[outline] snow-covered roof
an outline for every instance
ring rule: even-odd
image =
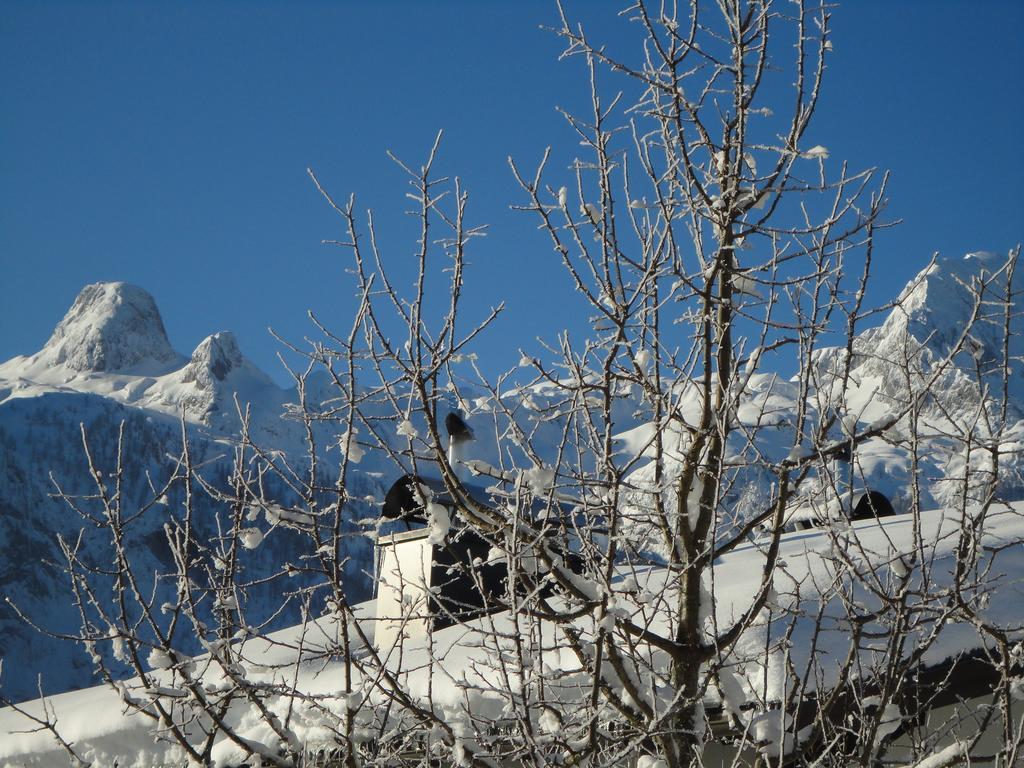
[[[923,583],[932,596],[951,585],[965,527],[977,522],[980,508],[963,514],[937,511],[855,522],[843,531],[812,530],[783,534],[772,599],[726,657],[719,689],[709,691],[709,701],[742,724],[757,716],[746,704],[782,700],[792,682],[788,669],[807,670],[806,692],[833,686],[850,646],[851,604],[868,617],[879,605],[875,592],[913,591]],[[301,626],[234,644],[246,678],[257,683],[279,682],[283,692],[267,699],[271,709],[287,719],[297,739],[309,746],[332,739],[325,712],[340,712],[347,705],[360,705],[365,713],[388,695],[380,679],[355,678],[352,694],[342,688],[344,661],[336,655],[339,623],[328,616]],[[418,702],[457,720],[466,711],[500,713],[509,675],[524,672],[502,665],[516,632],[515,617],[505,613],[485,616],[405,642],[400,664],[404,688]],[[122,694],[106,686],[68,693],[20,705],[37,716],[49,712],[63,738],[95,766],[150,767],[179,760],[180,749],[159,739],[156,723],[138,714],[127,713],[120,697],[177,696],[181,682],[171,669],[157,669],[152,677],[162,690],[146,691],[137,678],[120,683]],[[972,540],[982,576],[964,597],[986,621],[1020,637],[1024,590],[1024,503],[995,505],[986,512],[980,534]],[[675,592],[673,575],[660,567],[619,570],[613,582],[614,616],[665,630]],[[705,587],[713,597],[714,611],[706,619],[723,625],[744,612],[760,582],[763,557],[755,540],[719,558]],[[54,766],[67,761],[51,735],[10,708],[0,710],[0,766]],[[932,666],[985,645],[986,639],[974,623],[954,616],[933,639],[927,620],[909,634],[908,650],[927,640],[922,664]],[[559,640],[559,627],[548,624],[540,632],[549,695],[570,703],[581,691],[573,674],[580,665]],[[245,703],[236,700],[225,719],[244,740],[273,749],[277,736]],[[209,691],[226,684],[223,670],[208,654],[193,659],[195,674]],[[864,675],[884,661],[883,639],[873,645],[868,632],[860,643],[858,667]],[[372,645],[375,620],[373,603],[357,605],[350,621]],[[245,758],[244,749],[222,737],[213,753],[219,765],[230,765]],[[597,630],[598,618],[587,614],[573,628],[584,636]],[[644,689],[652,707],[665,705],[658,685],[652,680]],[[369,648],[356,644],[355,656],[369,654]],[[643,652],[656,662],[659,654],[649,648]]]

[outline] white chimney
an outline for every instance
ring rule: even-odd
[[[387,661],[399,658],[403,641],[407,638],[421,638],[427,635],[430,614],[428,591],[431,586],[433,547],[428,539],[428,529],[422,528],[379,537],[378,548],[376,614],[377,624],[375,628],[374,645],[381,658]]]

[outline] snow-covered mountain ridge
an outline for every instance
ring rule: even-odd
[[[193,460],[212,484],[223,484],[228,479],[240,427],[238,408],[250,407],[250,432],[261,445],[295,459],[300,467],[304,452],[300,424],[280,418],[296,394],[281,387],[243,355],[231,332],[214,333],[202,341],[188,358],[172,350],[155,300],[143,289],[123,283],[99,283],[85,287],[40,352],[0,363],[0,597],[9,598],[48,630],[74,633],[79,619],[69,599],[65,574],[48,564],[64,561],[57,543],[58,534],[72,540],[86,522],[53,495],[56,481],[69,494],[96,493],[83,448],[83,433],[95,464],[106,476],[116,468],[118,441],[123,438],[122,502],[129,511],[149,506],[182,448],[183,427]],[[41,636],[18,619],[9,605],[0,599],[0,658],[4,659],[0,693],[16,700],[37,695],[36,678],[40,671],[47,694],[93,683],[93,670],[78,645]],[[149,574],[170,567],[162,526],[167,511],[182,508],[180,492],[170,491],[164,503],[151,509],[134,524],[131,547],[140,571]],[[296,557],[299,538],[280,529],[266,539],[249,567],[266,576]],[[276,588],[252,591],[249,606],[256,621],[280,606]],[[194,500],[199,523],[214,536],[217,504],[198,493]],[[81,555],[111,562],[101,542],[86,536]],[[366,546],[351,552],[354,573],[364,566],[370,551]],[[269,481],[269,491],[287,499],[288,491]],[[45,670],[31,661],[47,658]]]
[[[281,418],[298,393],[278,386],[244,356],[230,332],[212,333],[187,357],[172,350],[154,301],[144,290],[121,283],[102,283],[86,287],[41,351],[0,364],[0,592],[31,608],[44,625],[63,631],[75,630],[77,618],[67,598],[65,577],[41,561],[61,561],[55,535],[77,533],[83,521],[53,497],[50,474],[72,492],[86,491],[91,480],[85,468],[81,428],[87,433],[98,465],[113,466],[120,422],[125,422],[125,455],[130,456],[125,492],[133,504],[142,502],[167,472],[167,457],[180,452],[182,418],[195,459],[224,481],[240,427],[236,403],[250,406],[252,434],[261,445],[300,462],[306,453],[302,424]],[[997,256],[971,254],[965,259],[940,260],[914,278],[881,325],[863,330],[854,341],[849,388],[840,403],[827,392],[830,372],[842,361],[843,350],[823,350],[819,356],[822,384],[809,403],[810,411],[841,410],[864,428],[897,408],[959,338],[973,307],[967,287],[982,274],[996,272],[1003,263]],[[960,488],[947,480],[985,457],[966,455],[944,432],[964,426],[950,423],[950,413],[968,416],[980,408],[980,393],[970,367],[1002,356],[998,305],[982,306],[989,319],[977,325],[969,344],[942,378],[941,399],[926,403],[919,425],[930,441],[917,467],[926,506],[939,505]],[[545,464],[556,460],[563,431],[565,393],[550,382],[505,390],[500,407],[485,393],[463,388],[460,406],[478,436],[470,457],[509,470],[511,434],[506,408]],[[770,490],[770,478],[758,471],[757,460],[783,461],[794,447],[793,421],[799,405],[800,389],[786,379],[793,371],[754,374],[736,412],[740,425],[759,428],[756,446],[760,456],[736,455],[736,467],[750,460],[730,502],[738,512],[759,507]],[[0,603],[0,657],[5,658],[2,691],[13,699],[35,696],[36,669],[28,660],[47,657],[46,692],[78,688],[93,681],[88,661],[77,646],[40,637]],[[857,447],[858,483],[886,492],[898,507],[906,504],[912,466],[909,449],[898,440],[873,438]],[[1004,450],[1000,493],[1006,498],[1024,498],[1022,451],[1014,452],[1014,440],[1024,449],[1021,363],[1024,347],[1017,317],[1012,320],[1011,423]],[[635,393],[618,399],[611,413],[623,462],[639,457],[635,479],[642,484],[644,452],[654,429]],[[349,482],[360,497],[381,497],[397,471],[379,451],[367,450],[360,464],[349,467]],[[166,555],[158,513],[139,533],[137,545],[143,568],[158,569]],[[278,568],[292,557],[286,533],[275,530],[258,552],[262,569]],[[314,408],[338,396],[326,376],[308,380],[305,397]],[[395,419],[382,410],[379,433],[399,447],[407,445]],[[369,562],[369,541],[360,539],[361,550],[350,553],[354,571]],[[272,606],[274,594],[250,596],[254,613]],[[913,380],[904,381],[893,361],[912,359]],[[678,395],[681,413],[697,405],[685,384]],[[534,467],[512,453],[512,463],[529,472]],[[414,414],[412,429],[426,433]],[[212,518],[217,512],[212,504],[202,512]],[[327,434],[320,447],[332,445]]]
[[[0,403],[11,398],[33,397],[45,392],[73,392],[97,395],[127,405],[153,411],[205,427],[217,436],[234,437],[239,427],[234,399],[252,406],[256,430],[266,430],[276,443],[291,437],[282,430],[280,416],[291,395],[242,355],[233,333],[220,331],[205,338],[187,358],[171,349],[156,302],[142,288],[119,282],[90,284],[83,289],[42,350],[33,355],[14,358],[0,365]]]
[[[951,348],[962,341],[962,350],[956,358],[957,367],[969,373],[977,366],[988,377],[998,374],[997,368],[1003,357],[1005,339],[1011,362],[1010,391],[1015,400],[1024,397],[1024,377],[1021,372],[1020,359],[1024,349],[1024,322],[1016,311],[1007,318],[1001,296],[1006,293],[1008,276],[1004,269],[1005,260],[991,253],[971,253],[961,259],[941,259],[923,270],[901,293],[894,308],[880,326],[866,330],[858,336],[853,351],[861,357],[860,366],[865,374],[878,375],[908,357],[922,359],[925,368],[945,357]],[[981,292],[981,301],[977,302],[971,293],[976,290]]]

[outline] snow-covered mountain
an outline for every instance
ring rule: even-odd
[[[42,350],[27,361],[26,369],[41,371],[62,368],[77,372],[117,372],[137,370],[162,371],[180,362],[180,357],[171,347],[153,297],[140,288],[121,282],[87,285],[81,292]]]
[[[72,541],[83,526],[93,531],[83,539],[81,556],[100,562],[107,553],[94,528],[55,497],[56,483],[68,494],[96,493],[95,479],[88,472],[82,438],[85,434],[95,466],[106,476],[115,471],[119,434],[123,434],[124,473],[120,484],[125,509],[143,509],[170,474],[173,456],[181,454],[183,423],[193,461],[214,485],[227,482],[239,430],[238,407],[251,409],[250,431],[262,446],[301,460],[304,455],[303,431],[298,424],[280,418],[296,394],[282,388],[243,356],[232,333],[216,332],[201,342],[189,358],[172,349],[154,300],[144,289],[122,283],[99,283],[83,289],[44,347],[36,354],[14,358],[0,365],[0,592],[49,631],[75,632],[80,618],[69,601],[67,578],[55,564],[63,561],[56,536]],[[0,601],[0,658],[4,658],[0,692],[15,700],[37,695],[36,674],[43,672],[43,690],[49,693],[90,684],[94,680],[87,658],[75,644],[44,637],[16,617],[11,605]],[[162,525],[168,510],[181,509],[181,492],[172,489],[164,500],[133,523],[131,546],[141,573],[152,573],[171,565]],[[268,575],[295,558],[301,542],[293,532],[281,529],[268,536],[249,566],[252,574]],[[276,587],[256,588],[250,594],[251,623],[262,621],[281,601]],[[197,493],[197,520],[214,536],[217,504]],[[369,546],[353,544],[351,571],[356,574],[368,564]],[[288,499],[288,491],[267,478],[269,494]],[[356,478],[368,495],[376,491],[376,479]],[[297,618],[296,608],[276,620],[279,626]]]
[[[293,394],[277,386],[270,377],[243,356],[232,332],[217,332],[202,340],[188,359],[171,349],[159,311],[152,297],[142,289],[119,281],[86,286],[39,353],[15,358],[0,365],[0,403],[13,398],[35,397],[45,393],[76,393],[97,395],[122,404],[165,415],[203,427],[210,436],[234,437],[239,427],[236,399],[241,405],[249,404],[256,417],[252,427],[260,437],[269,437],[283,449],[286,443],[300,438],[298,430],[287,431],[279,417]]]
[[[212,333],[188,358],[173,351],[154,301],[144,290],[120,282],[86,286],[41,351],[0,364],[0,592],[32,610],[32,617],[53,631],[74,631],[79,620],[67,597],[66,576],[43,561],[61,561],[56,535],[75,536],[84,522],[53,497],[52,477],[69,493],[86,492],[95,481],[86,470],[81,433],[84,427],[96,465],[109,473],[115,464],[119,425],[124,422],[125,497],[130,505],[142,506],[169,473],[168,456],[180,453],[182,420],[195,461],[220,483],[227,478],[239,427],[238,405],[250,407],[250,430],[261,445],[301,462],[306,450],[302,424],[281,418],[298,393],[279,387],[244,356],[231,332]],[[840,403],[829,391],[831,375],[845,369],[843,349],[819,352],[820,386],[808,405],[813,415],[834,408],[860,431],[897,410],[959,339],[974,307],[967,286],[984,274],[997,272],[1003,262],[992,255],[939,261],[914,278],[881,324],[861,331],[853,346],[849,388]],[[1001,308],[987,303],[972,335],[919,414],[918,434],[927,441],[917,469],[925,506],[939,505],[961,491],[946,479],[985,459],[979,452],[966,453],[950,433],[976,427],[982,397],[973,369],[980,367],[983,382],[996,392],[1000,379],[990,364],[1002,355]],[[458,405],[477,434],[471,457],[491,465],[533,470],[533,463],[513,447],[528,438],[543,464],[556,460],[568,408],[557,385],[547,382],[504,391],[500,408],[488,393],[462,389]],[[4,658],[2,692],[14,699],[36,696],[37,659],[47,658],[43,685],[48,693],[92,683],[89,660],[74,644],[43,638],[15,617],[9,605],[0,604],[0,657]],[[758,456],[780,462],[794,449],[793,423],[801,392],[788,380],[794,370],[753,375],[736,414],[739,424],[760,427],[755,443]],[[857,447],[858,483],[886,492],[898,507],[907,505],[912,465],[909,446],[898,439],[905,422]],[[1009,383],[1009,430],[1003,447],[1001,492],[1005,498],[1024,498],[1023,448],[1024,344],[1015,317],[1009,352],[1016,356]],[[637,393],[622,396],[612,416],[623,461],[637,459],[634,480],[643,484],[645,447],[654,428]],[[382,498],[397,471],[379,452],[371,450],[348,474],[352,496]],[[134,546],[144,570],[168,564],[160,509],[150,512],[135,530]],[[739,511],[757,509],[769,492],[771,478],[757,470],[753,445],[736,446],[752,461],[728,501]],[[294,559],[297,542],[284,530],[272,526],[250,567],[265,574]],[[426,430],[416,419],[404,426],[384,410],[376,430],[399,447],[408,445],[405,435]],[[306,400],[327,411],[337,394],[326,375],[313,376],[305,383]],[[356,575],[370,563],[370,540],[355,536],[349,569]],[[248,596],[254,617],[280,600],[269,586],[264,598],[256,589]],[[677,396],[684,413],[692,396],[683,384]],[[337,445],[337,435],[323,435],[320,446]],[[897,361],[909,361],[910,377],[901,375]],[[217,510],[211,501],[202,513],[212,521]],[[173,509],[183,501],[171,494],[166,507]],[[501,412],[512,411],[514,426]],[[268,490],[286,497],[286,488]],[[286,613],[277,625],[296,617]]]
[[[1002,432],[999,493],[1008,498],[1024,498],[1024,476],[1019,450],[1024,434],[1024,326],[1017,307],[1007,316],[1007,260],[990,253],[971,253],[962,258],[941,259],[923,270],[903,289],[881,326],[866,329],[854,339],[848,389],[838,407],[857,419],[861,429],[905,410],[913,394],[929,387],[932,394],[921,402],[914,425],[905,417],[881,439],[868,440],[858,451],[859,468],[868,483],[896,497],[906,493],[910,463],[909,439],[913,433],[921,442],[919,453],[924,462],[920,469],[925,505],[950,504],[962,490],[956,481],[968,461],[976,472],[990,459],[982,445],[992,432]],[[824,349],[818,358],[821,390],[837,385],[846,350]],[[997,425],[1004,384],[1001,361],[1008,356],[1005,386],[1007,398],[1005,424]],[[974,449],[965,453],[963,439],[973,434]],[[1019,291],[1019,280],[1008,287]]]

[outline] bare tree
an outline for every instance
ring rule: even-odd
[[[468,195],[456,180],[434,176],[439,138],[422,167],[405,166],[420,226],[416,280],[408,292],[392,278],[370,218],[363,229],[353,198],[340,205],[316,182],[345,225],[340,245],[353,253],[358,301],[351,328],[305,350],[311,368],[295,372],[309,455],[300,469],[242,439],[230,494],[224,494],[224,527],[214,544],[195,541],[188,510],[168,528],[178,594],[168,631],[153,599],[137,586],[121,533],[126,517],[100,490],[106,516],[92,520],[114,537],[115,568],[102,574],[64,548],[87,643],[124,642],[138,685],[108,682],[195,762],[214,763],[220,749],[282,765],[305,759],[348,765],[447,762],[462,765],[812,765],[953,764],[998,729],[997,763],[1010,766],[1020,755],[1021,620],[1005,584],[1021,555],[1019,510],[1005,502],[1020,489],[1006,467],[1020,419],[1011,396],[1016,252],[958,285],[969,300],[957,334],[937,345],[897,328],[863,334],[884,311],[898,319],[910,294],[883,308],[864,306],[877,233],[883,229],[886,176],[851,170],[809,139],[831,49],[828,5],[725,0],[717,3],[635,3],[622,14],[643,39],[637,52],[619,57],[562,14],[556,31],[589,71],[591,111],[564,116],[582,154],[564,159],[549,150],[531,172],[510,159],[525,211],[546,231],[568,277],[567,298],[593,319],[587,339],[559,335],[541,350],[520,353],[529,382],[490,381],[476,368],[474,346],[501,308],[466,322],[463,289],[467,250],[482,229],[467,223]],[[398,605],[392,645],[382,643],[382,619],[349,602],[343,558],[360,499],[353,479],[366,452],[388,458],[393,476],[407,474],[419,521],[436,550],[471,541],[484,555],[451,559],[447,575],[473,583],[481,601],[470,612],[434,593]],[[260,640],[244,621],[245,580],[235,563],[257,535],[244,518],[252,508],[308,537],[309,557],[284,569],[309,572],[314,586],[293,590],[311,617],[283,666],[255,674],[247,656]],[[883,525],[883,499],[854,493],[870,483],[863,452],[885,444],[908,466],[899,530]],[[495,447],[489,460],[453,456],[442,425],[456,409]],[[318,659],[338,677],[330,689],[300,684],[298,660]],[[176,622],[205,640],[207,654],[187,658],[174,643]],[[305,386],[314,367],[328,371],[333,398],[314,403]],[[260,482],[272,474],[294,491],[289,505],[267,498]],[[92,591],[96,575],[114,578],[120,613]],[[946,478],[933,488],[921,467],[945,455]],[[186,450],[170,483],[198,482]],[[321,472],[327,442],[340,448],[339,466]],[[448,299],[439,317],[426,310],[439,285]],[[815,547],[792,532],[800,525],[815,527]],[[379,522],[363,520],[363,529],[384,535]],[[238,718],[242,704],[259,729]],[[223,685],[208,684],[214,664]]]

